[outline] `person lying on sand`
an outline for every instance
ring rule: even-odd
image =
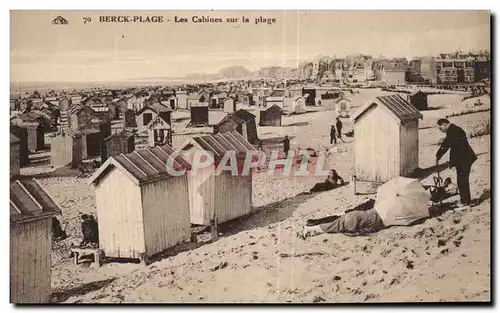
[[[327,178],[324,182],[320,183],[316,183],[313,188],[310,189],[309,193],[325,191],[331,190],[341,186],[344,185],[345,182],[343,178],[339,176],[337,172],[333,169],[332,169],[329,174]]]
[[[377,211],[374,208],[375,200],[371,199],[366,202],[361,204],[339,216],[333,216],[316,220],[308,220],[302,234],[297,234],[303,239],[325,233],[338,233],[354,235],[363,235],[380,231],[386,227]]]

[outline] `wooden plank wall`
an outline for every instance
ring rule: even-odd
[[[419,165],[418,132],[418,120],[416,120],[400,125],[401,138],[400,139],[400,147],[401,155],[400,172],[402,176],[406,176],[412,173]]]
[[[71,163],[73,158],[73,138],[69,136],[56,136],[51,143],[51,151],[50,160],[52,166],[63,166],[67,165]]]
[[[215,208],[215,184],[214,167],[207,168],[199,169],[198,170],[195,176],[191,172],[187,173],[188,177],[189,190],[190,218],[192,224],[201,225],[209,225],[210,221],[213,217],[213,213]]]
[[[103,250],[106,256],[130,258],[139,258],[139,253],[145,253],[144,228],[142,204],[140,187],[135,185],[121,170],[113,169],[104,177],[96,188],[96,199],[100,246]]]
[[[251,210],[251,176],[232,176],[231,171],[225,171],[216,177],[215,182],[216,183],[215,206],[217,209],[217,214],[218,222],[221,223],[249,214]]]
[[[51,259],[52,241],[51,218],[45,218],[39,220],[25,223],[22,225],[13,225],[10,229],[10,301],[13,303],[45,303],[49,301],[51,290]]]
[[[10,178],[11,178],[20,174],[20,161],[21,157],[20,148],[20,144],[19,142],[14,144],[10,144]]]
[[[190,214],[189,201],[188,182],[186,176],[180,176],[160,180],[141,186],[142,198],[142,203],[144,215],[144,233],[146,253],[150,256],[163,251],[181,242],[190,240]]]
[[[388,113],[377,107],[368,110],[355,124],[355,165],[357,178],[361,180],[384,182],[392,178],[400,175],[400,151],[399,126],[393,118]]]

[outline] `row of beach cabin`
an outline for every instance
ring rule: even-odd
[[[188,140],[178,149],[187,153],[201,150],[211,152],[213,166],[199,170],[194,174],[191,159],[176,155],[173,164],[175,170],[185,170],[186,174],[178,176],[170,174],[166,169],[168,159],[173,156],[174,151],[169,145],[165,145],[134,151],[133,133],[124,132],[107,137],[108,158],[90,179],[89,183],[95,186],[97,217],[99,221],[99,245],[107,257],[147,258],[189,239],[191,235],[191,225],[210,225],[222,223],[251,213],[252,171],[248,175],[232,175],[231,171],[215,172],[227,151],[236,152],[237,167],[240,174],[246,154],[256,150],[236,129],[211,135],[194,137]],[[19,172],[20,158],[13,158],[21,148],[21,140],[11,132],[10,237],[10,298],[12,303],[48,303],[50,294],[52,217],[61,213],[60,208],[36,180],[12,180]],[[355,134],[355,172],[359,180],[375,182],[385,182],[396,176],[407,176],[418,167],[418,125],[422,114],[404,98],[399,95],[377,97],[363,106],[352,116]],[[71,154],[81,150],[74,147],[83,146],[83,133],[74,130],[66,133],[64,139],[71,143],[66,153]]]
[[[188,152],[203,150],[211,152],[214,157],[213,166],[199,170],[192,175],[192,167],[189,160],[180,156],[173,157],[174,150],[168,145],[158,146],[125,154],[111,156],[89,180],[95,186],[100,246],[106,256],[140,259],[154,255],[190,238],[191,224],[210,226],[215,221],[222,223],[249,214],[251,210],[252,176],[251,172],[246,176],[241,175],[233,176],[230,171],[224,171],[220,174],[215,172],[217,166],[226,152],[234,151],[237,157],[238,167],[241,170],[247,152],[254,151],[254,147],[237,132],[230,132],[220,134],[195,137],[185,143],[180,150]],[[173,166],[175,170],[187,172],[183,176],[173,176],[167,170],[167,162],[170,157],[174,159]]]

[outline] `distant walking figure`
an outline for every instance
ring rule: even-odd
[[[335,126],[333,125],[331,126],[330,135],[330,144],[337,143],[336,137],[336,133]]]
[[[340,117],[337,117],[336,120],[336,126],[339,140],[340,139],[342,139],[342,133],[341,133],[343,125],[341,119],[340,121]]]
[[[288,157],[288,153],[290,149],[290,141],[288,136],[286,135],[283,141],[283,145],[285,156]]]
[[[470,205],[471,201],[469,178],[472,165],[477,159],[477,157],[468,142],[465,131],[457,125],[450,123],[450,121],[446,119],[439,119],[437,123],[439,128],[442,132],[446,133],[446,137],[436,154],[436,166],[445,153],[450,149],[450,159],[449,164],[450,168],[455,167],[457,175],[457,182],[461,203],[459,207],[464,208]]]

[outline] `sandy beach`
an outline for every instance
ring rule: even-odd
[[[369,236],[353,237],[335,234],[325,234],[303,240],[296,236],[308,218],[318,218],[342,212],[366,200],[370,196],[356,196],[349,185],[334,190],[310,195],[302,194],[324,178],[320,177],[281,177],[269,175],[265,172],[255,173],[253,179],[252,214],[220,226],[221,237],[213,242],[202,240],[198,243],[184,243],[167,252],[157,261],[147,266],[141,264],[108,262],[97,270],[85,263],[74,265],[69,255],[69,246],[81,241],[80,218],[81,213],[96,213],[94,191],[86,179],[76,178],[73,171],[60,172],[57,176],[48,173],[51,169],[46,165],[21,169],[21,174],[36,177],[62,209],[61,223],[71,237],[54,245],[52,265],[52,301],[69,303],[188,302],[263,302],[267,303],[324,302],[480,301],[490,301],[490,207],[490,135],[468,139],[478,158],[471,171],[471,191],[473,199],[478,199],[479,204],[465,211],[457,212],[450,210],[412,227],[392,227]],[[283,127],[258,127],[260,139],[290,135],[292,148],[312,148],[320,152],[333,148],[334,153],[327,160],[326,169],[334,168],[347,181],[353,173],[354,137],[345,137],[334,147],[329,144],[329,129],[334,120],[334,111],[321,111],[283,117]],[[429,95],[431,110],[423,112],[419,133],[419,167],[423,169],[433,167],[439,140],[444,136],[435,126],[437,119],[455,113],[468,111],[468,114],[450,117],[450,121],[470,133],[491,119],[490,98],[483,95],[481,106],[469,108],[457,97]],[[368,89],[348,96],[353,105],[352,112],[375,96],[387,93],[376,89]],[[456,180],[455,170],[447,168],[440,175]],[[344,119],[344,133],[352,129],[351,121]],[[432,172],[421,181],[432,185]],[[447,201],[456,201],[459,197],[452,197]],[[448,153],[442,161],[448,161]]]

